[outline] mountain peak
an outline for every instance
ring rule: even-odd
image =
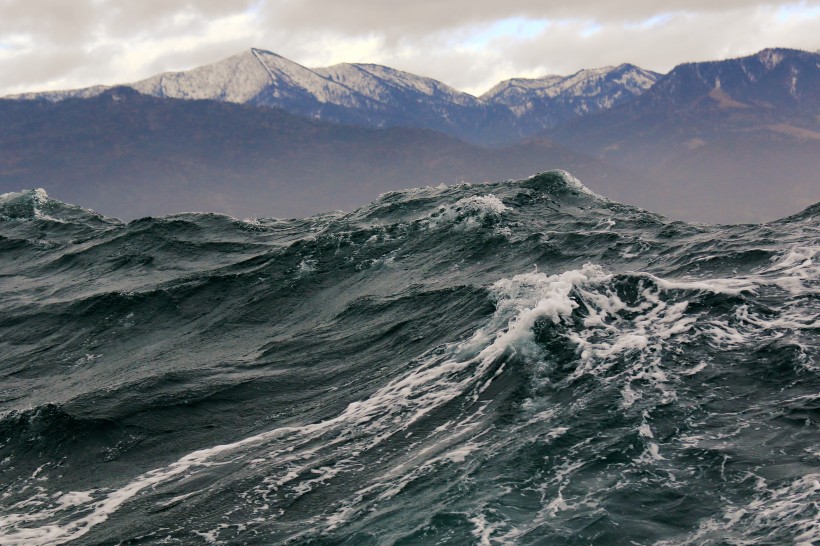
[[[209,99],[237,103],[247,102],[256,96],[265,86],[270,84],[270,76],[259,62],[253,49],[251,49],[212,64],[186,71],[163,73],[130,85],[139,92],[150,95],[160,97],[190,99]]]
[[[508,80],[497,85],[481,97],[483,101],[508,106],[520,119],[536,111],[549,111],[550,115],[542,117],[540,129],[546,129],[582,115],[598,112],[629,100],[643,93],[657,81],[660,75],[637,67],[627,63],[615,67],[609,66],[581,70],[569,76],[547,76],[531,79],[519,78]]]
[[[254,55],[259,54],[265,54],[280,57],[282,56],[275,53],[265,49],[253,47],[252,47],[241,54],[247,54],[249,53]]]

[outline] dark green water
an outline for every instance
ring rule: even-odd
[[[296,220],[241,221],[214,214],[190,214],[122,223],[29,191],[0,198],[0,544],[783,544],[820,542],[820,254],[820,210],[817,205],[796,216],[766,225],[710,226],[684,224],[597,197],[564,173],[552,172],[517,182],[418,189],[388,194],[358,211]]]

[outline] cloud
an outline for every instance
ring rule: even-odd
[[[752,53],[765,47],[780,46],[817,50],[820,46],[820,1],[763,2],[734,0],[578,0],[571,2],[552,0],[416,0],[412,2],[392,0],[203,0],[0,0],[0,94],[26,91],[134,81],[162,71],[186,69],[216,61],[253,46],[269,49],[310,67],[344,62],[375,62],[437,78],[455,87],[479,93],[505,77],[571,73],[582,68],[629,62],[662,72],[683,61],[725,58]]]
[[[272,0],[264,4],[264,11],[273,23],[287,25],[293,28],[318,28],[355,35],[363,33],[378,32],[390,37],[395,33],[417,35],[475,24],[484,24],[513,17],[531,19],[584,19],[607,23],[618,23],[643,20],[662,14],[679,12],[702,13],[731,11],[735,9],[769,6],[771,2],[751,2],[744,0],[637,0],[576,0],[570,3],[563,0],[506,0],[502,3],[495,0],[416,0],[412,2],[389,0],[363,0],[355,2],[339,2],[335,0]]]

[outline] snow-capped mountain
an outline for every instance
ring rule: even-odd
[[[524,118],[532,124],[531,130],[546,129],[575,118],[605,110],[630,100],[641,94],[654,85],[661,75],[630,64],[622,64],[618,66],[583,70],[566,77],[554,75],[533,79],[516,78],[499,83],[480,98],[488,103],[502,104],[510,108],[518,118]]]
[[[431,129],[477,144],[508,144],[586,119],[597,128],[596,114],[623,110],[639,117],[650,111],[666,112],[706,105],[733,110],[758,106],[802,105],[810,113],[820,107],[817,90],[820,86],[815,53],[772,48],[741,59],[679,65],[666,77],[630,64],[583,70],[569,76],[552,75],[533,79],[516,78],[502,82],[480,97],[461,92],[437,80],[374,64],[340,64],[324,68],[308,68],[276,54],[258,49],[251,49],[219,62],[187,71],[164,73],[126,86],[158,98],[213,100],[255,106],[281,108],[295,115],[331,122],[372,128],[401,127]],[[94,97],[109,88],[100,86],[85,89],[20,95],[10,98],[56,100]]]
[[[129,85],[141,93],[157,97],[218,100],[235,103],[246,103],[257,97],[271,82],[271,76],[251,49],[216,63],[184,72],[167,72]]]
[[[316,73],[324,76],[330,80],[354,90],[382,106],[383,110],[373,110],[369,113],[371,126],[409,126],[437,130],[469,141],[483,143],[498,143],[518,138],[519,132],[513,114],[505,106],[487,103],[472,95],[457,90],[437,80],[374,64],[352,64],[344,63],[325,68],[314,69]]]
[[[439,102],[471,107],[479,107],[483,104],[480,99],[455,89],[436,80],[383,66],[374,64],[358,64],[342,63],[325,68],[316,68],[315,72],[332,81],[356,91],[374,100],[386,103],[391,103],[411,97],[417,99]]]
[[[347,86],[341,85],[311,70],[274,53],[256,49],[251,49],[217,63],[188,71],[166,73],[129,85],[141,93],[163,98],[194,99],[214,100],[258,106],[279,107],[298,115],[347,123],[368,124],[368,118],[362,113],[383,110],[381,105]]]
[[[212,100],[257,106],[279,107],[297,115],[339,123],[376,127],[402,126],[432,129],[476,143],[491,144],[507,143],[526,137],[571,118],[599,111],[633,97],[651,85],[657,75],[630,65],[618,67],[583,71],[568,77],[552,76],[535,80],[511,80],[501,83],[481,98],[462,92],[433,79],[374,64],[340,64],[325,68],[310,69],[276,54],[258,49],[251,49],[216,63],[186,71],[164,73],[126,86],[148,95],[164,98]],[[98,86],[86,89],[18,95],[12,98],[57,101],[73,98],[90,98],[103,92],[109,87]]]

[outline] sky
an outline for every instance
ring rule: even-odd
[[[311,68],[343,62],[373,62],[437,79],[461,90],[479,95],[503,79],[573,73],[579,70],[628,62],[663,73],[682,62],[724,59],[751,54],[767,47],[787,47],[820,51],[820,0],[768,2],[729,0],[339,0],[0,0],[0,94],[133,82],[164,71],[183,70],[215,62],[252,47],[272,51]]]

